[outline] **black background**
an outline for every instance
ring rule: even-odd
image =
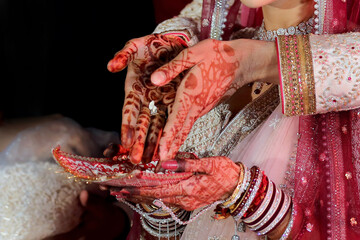
[[[131,1],[113,0],[99,1],[85,0],[0,0],[1,47],[0,51],[0,111],[5,119],[38,116],[59,113],[75,120],[85,127],[94,127],[106,130],[118,131],[120,127],[122,106],[124,97],[123,86],[126,71],[114,74],[107,71],[106,67],[107,63],[113,56],[130,39],[146,35],[152,32],[156,26],[152,1],[145,0]]]

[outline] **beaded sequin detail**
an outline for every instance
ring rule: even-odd
[[[228,11],[229,5],[228,0],[215,0],[215,8],[212,17],[212,21],[210,33],[210,38],[220,40],[222,40],[223,28],[225,27],[226,17],[228,13]]]
[[[280,28],[276,30],[265,30],[265,26],[264,21],[256,33],[254,39],[260,40],[271,41],[275,41],[276,36],[280,36],[285,35],[285,36],[292,35],[303,35],[311,33],[314,25],[314,18],[310,18],[310,19],[304,22],[302,22],[298,25],[296,26],[292,26],[286,29],[282,28]]]

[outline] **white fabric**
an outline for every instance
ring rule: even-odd
[[[0,187],[1,191],[0,198],[0,239],[13,240],[38,240],[56,234],[68,231],[75,227],[79,222],[82,211],[78,199],[79,192],[84,188],[83,184],[75,183],[62,175],[54,173],[60,168],[55,164],[46,162],[41,164],[33,162],[17,163],[13,165],[7,165],[0,169]]]
[[[85,185],[66,178],[70,175],[64,173],[62,169],[52,160],[51,149],[59,144],[66,151],[87,156],[99,155],[106,145],[110,142],[118,142],[118,135],[114,133],[109,133],[93,129],[89,130],[81,128],[76,122],[66,118],[62,118],[22,131],[15,139],[0,155],[0,240],[37,240],[68,231],[75,227],[79,222],[82,211],[78,198],[80,191],[85,188]]]

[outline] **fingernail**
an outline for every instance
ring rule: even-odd
[[[126,148],[130,148],[132,144],[133,139],[135,131],[134,128],[128,126],[124,126],[122,129],[123,134],[122,135],[121,141],[123,146]]]
[[[159,71],[154,73],[153,73],[151,78],[153,83],[153,84],[158,85],[164,82],[166,77],[164,73],[165,72]]]
[[[122,199],[126,199],[126,196],[120,195],[115,195],[116,199],[118,200]]]
[[[134,135],[134,128],[130,127],[129,126],[127,133],[127,137],[128,139],[132,139]]]
[[[161,163],[161,167],[168,170],[174,171],[178,169],[178,162],[175,160],[167,160],[169,161],[165,161]]]
[[[124,189],[123,189],[119,192],[122,194],[126,195],[130,195],[131,194],[128,190]]]
[[[107,65],[107,69],[111,72],[114,72],[115,69],[113,65],[113,60],[110,60]]]
[[[115,196],[121,195],[121,193],[117,192],[110,191],[110,195]]]
[[[129,157],[130,162],[136,165],[137,163],[138,165],[141,161],[141,155],[138,154],[138,152],[132,151]]]

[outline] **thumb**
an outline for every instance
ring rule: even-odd
[[[151,77],[151,81],[154,85],[161,86],[162,86],[168,83],[175,78],[181,73],[187,69],[188,69],[194,66],[197,62],[194,56],[191,57],[191,62],[190,60],[190,56],[192,52],[189,51],[189,49],[185,49],[179,54],[175,57],[175,58],[152,73]]]

